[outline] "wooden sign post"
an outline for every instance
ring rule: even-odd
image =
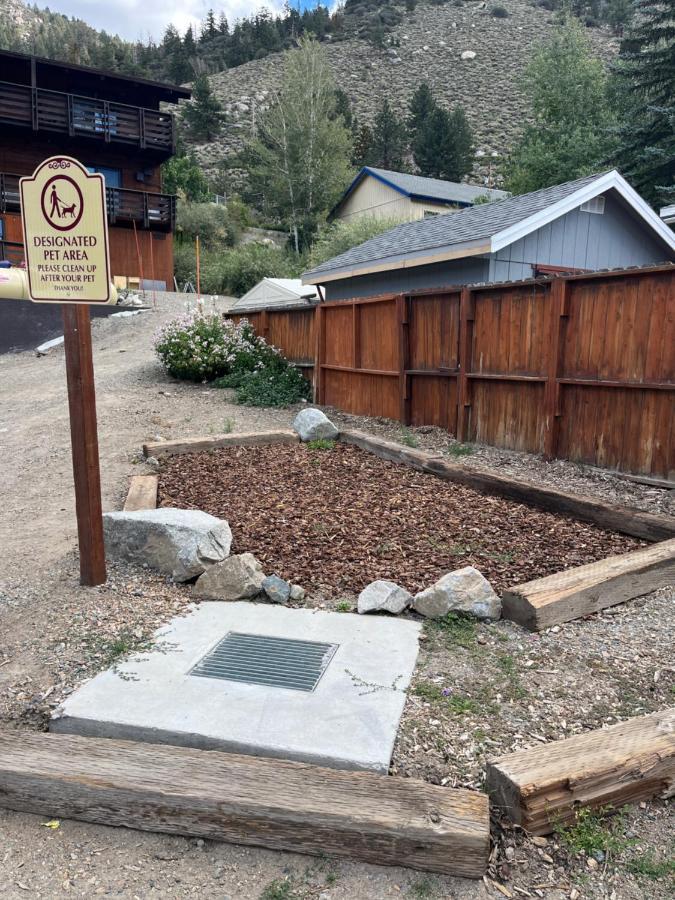
[[[42,163],[31,177],[21,179],[21,207],[30,300],[37,302],[63,303],[64,339],[80,560],[80,583],[94,587],[106,581],[94,380],[89,304],[115,303],[115,293],[111,286],[104,178],[99,174],[91,174],[77,161],[68,157],[54,157]]]

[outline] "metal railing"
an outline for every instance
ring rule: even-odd
[[[0,82],[0,123],[24,126],[36,131],[44,130],[66,133],[71,137],[83,137],[95,139],[105,143],[131,144],[139,148],[162,151],[169,155],[175,151],[175,134],[173,117],[170,113],[72,94],[53,91],[7,82]]]
[[[173,231],[175,224],[176,197],[172,195],[160,193],[152,193],[121,188],[106,188],[106,196],[108,219],[110,225],[130,224],[135,223],[139,228]],[[7,173],[0,173],[0,213],[20,211],[19,175]]]

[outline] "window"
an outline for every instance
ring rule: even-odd
[[[115,188],[122,188],[122,171],[119,169],[102,166],[87,166],[88,171],[92,173],[99,173],[103,175],[105,179],[105,183],[106,187]]]

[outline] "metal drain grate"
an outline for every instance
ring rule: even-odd
[[[241,633],[230,632],[205,656],[191,670],[190,675],[247,683],[263,685],[310,692],[314,690],[336,651],[338,645],[300,640]]]

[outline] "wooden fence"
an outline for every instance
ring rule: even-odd
[[[537,453],[637,473],[675,478],[675,266],[495,285],[325,303],[312,310],[262,313],[254,326],[294,360],[308,363],[313,357],[316,401],[351,413],[392,418],[411,425],[438,425],[466,441]]]
[[[306,308],[289,308],[285,310],[273,311],[264,310],[250,313],[229,315],[228,318],[236,322],[245,318],[250,322],[257,334],[282,351],[285,357],[296,364],[309,380],[313,380],[316,354],[315,339],[315,307]]]

